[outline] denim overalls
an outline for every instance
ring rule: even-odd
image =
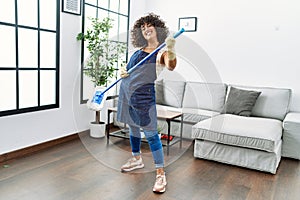
[[[157,130],[157,118],[155,96],[154,82],[156,79],[156,53],[148,60],[144,64],[140,66],[136,69],[127,77],[122,80],[119,94],[118,107],[117,120],[121,122],[125,123],[129,125],[136,126],[150,130]],[[137,63],[149,54],[141,50],[137,50],[132,56],[127,66],[127,70],[131,69]]]

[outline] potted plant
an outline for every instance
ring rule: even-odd
[[[78,33],[76,39],[79,41],[85,41],[89,53],[88,57],[84,63],[84,74],[89,77],[94,84],[95,88],[94,96],[97,91],[102,91],[108,83],[109,85],[109,80],[116,76],[117,63],[124,64],[121,58],[124,54],[126,50],[126,44],[115,41],[109,39],[109,32],[113,25],[112,26],[113,19],[107,17],[100,21],[98,18],[89,18],[91,21],[91,27],[87,28],[86,33]],[[91,123],[90,135],[93,137],[103,137],[105,134],[105,122],[100,122],[100,112],[103,106],[91,107],[91,98],[87,104],[90,109],[95,110],[95,121]],[[105,101],[104,97],[102,101]]]

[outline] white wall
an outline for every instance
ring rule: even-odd
[[[210,1],[204,0],[186,0],[182,1],[164,0],[153,0],[149,1],[143,0],[132,0],[132,4],[143,1],[146,9],[142,10],[134,6],[131,11],[131,15],[132,21],[142,15],[149,12],[153,12],[160,15],[166,22],[169,28],[174,31],[178,30],[178,17],[198,17],[198,32],[186,32],[182,38],[187,37],[199,45],[197,49],[201,54],[206,53],[207,57],[199,57],[199,59],[211,59],[223,83],[290,88],[293,90],[293,96],[291,104],[291,110],[296,111],[300,111],[300,86],[299,82],[300,66],[299,52],[300,46],[300,15],[299,13],[300,1],[294,0],[267,0],[263,1],[257,0],[248,1],[234,0],[229,0],[225,1],[219,0]],[[195,79],[192,68],[187,66],[185,61],[179,60],[177,69],[177,73],[183,74],[189,71],[191,76],[184,76],[188,79]],[[189,48],[190,53],[194,54],[195,48]],[[179,48],[179,44],[176,50],[180,52]],[[182,40],[187,39],[179,39],[178,44]],[[200,66],[203,62],[199,61]]]
[[[15,150],[30,146],[65,136],[88,129],[88,124],[94,117],[92,111],[88,111],[85,105],[80,105],[79,88],[80,52],[80,43],[75,40],[77,33],[81,31],[81,17],[74,15],[63,13],[61,13],[61,22],[60,26],[61,30],[60,45],[60,107],[61,108],[36,112],[3,117],[0,118],[0,154],[6,153]]]

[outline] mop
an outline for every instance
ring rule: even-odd
[[[95,94],[93,98],[90,102],[89,108],[93,110],[98,111],[102,109],[104,105],[104,103],[103,99],[105,100],[107,96],[106,92],[116,85],[122,78],[119,78],[109,86],[102,91],[99,90],[95,92]],[[130,69],[129,69],[127,73],[129,74],[131,73],[137,68],[145,63],[149,58],[155,54],[164,47],[166,46],[166,43],[164,42],[148,55],[134,66]],[[182,28],[176,33],[175,33],[173,37],[176,38],[184,32],[186,31],[184,30],[186,29]]]

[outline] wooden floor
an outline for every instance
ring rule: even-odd
[[[124,163],[130,155],[128,140],[113,138],[108,145],[105,139],[94,139],[82,134],[80,138],[21,159],[15,160],[0,167],[0,200],[7,200],[95,200],[106,200],[111,199],[122,200],[145,199],[188,200],[192,199],[203,200],[225,199],[232,200],[238,199],[261,200],[277,199],[282,200],[298,200],[300,196],[300,162],[296,160],[283,158],[281,162],[276,175],[228,165],[206,160],[197,159],[193,158],[193,143],[189,141],[184,142],[181,150],[177,144],[171,147],[169,156],[166,156],[167,190],[164,194],[156,194],[152,192],[155,174],[154,168],[147,144],[143,144],[143,152],[146,168],[139,171],[128,173],[119,172],[120,165]]]

